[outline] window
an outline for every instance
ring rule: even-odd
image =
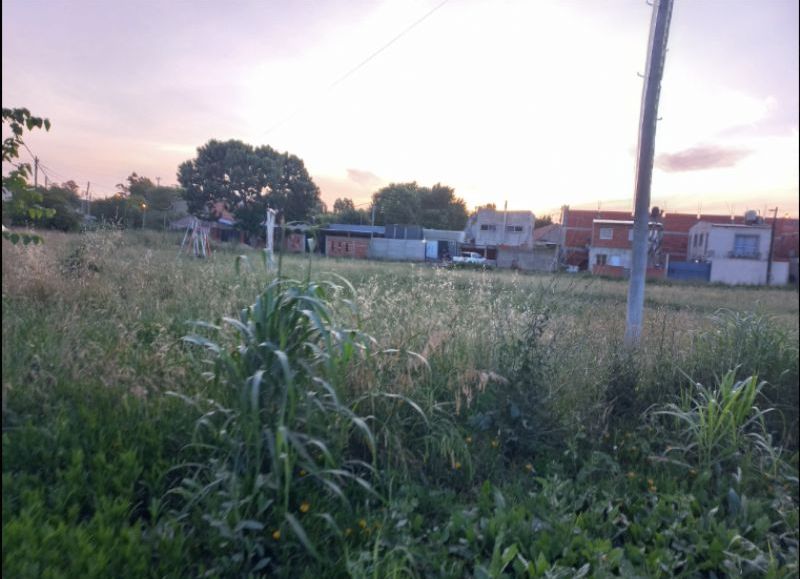
[[[632,242],[633,241],[634,233],[633,229],[631,228],[628,233],[628,241]]]
[[[596,254],[596,265],[606,265],[607,261],[607,255],[605,254]]]
[[[482,232],[483,231],[495,231],[496,229],[496,225],[490,224],[482,224],[480,228]]]
[[[758,257],[759,236],[755,235],[736,234],[734,240],[734,244],[733,257],[756,258]]]
[[[613,229],[611,228],[601,228],[599,234],[599,238],[602,240],[611,240],[613,237]]]
[[[506,231],[511,232],[521,232],[524,230],[523,226],[518,226],[510,225],[506,226]]]

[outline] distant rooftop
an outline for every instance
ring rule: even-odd
[[[322,229],[333,231],[337,231],[359,233],[372,233],[381,235],[385,233],[385,228],[381,226],[359,225],[343,224],[329,224]]]
[[[618,225],[633,225],[635,221],[631,220],[622,220],[600,219],[594,219],[593,223],[601,224]],[[663,224],[659,222],[654,222],[649,222],[649,226],[663,226]]]

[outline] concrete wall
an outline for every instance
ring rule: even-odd
[[[389,239],[376,238],[371,240],[370,239],[368,256],[371,259],[401,261],[425,261],[425,254],[426,244],[419,240]]]
[[[772,266],[770,285],[776,286],[777,285],[787,285],[790,281],[790,266],[789,262],[777,262],[773,261]]]
[[[762,285],[766,283],[766,278],[767,262],[763,261],[747,259],[715,258],[712,262],[710,277],[709,281],[713,283],[722,283],[730,285]]]
[[[718,226],[710,228],[705,246],[705,256],[710,259],[722,258],[724,259],[729,258],[729,254],[735,250],[735,235],[755,235],[759,237],[758,248],[758,261],[766,261],[769,249],[770,236],[771,232],[769,227],[725,227]]]
[[[630,269],[631,263],[631,249],[627,249],[607,247],[596,247],[592,246],[589,251],[589,270],[593,272],[597,262],[596,255],[606,255],[606,265],[616,267],[621,267],[626,269]]]
[[[496,262],[498,267],[503,268],[516,268],[527,271],[539,271],[552,272],[557,270],[557,254],[558,248],[554,246],[550,247],[542,246],[544,247],[536,247],[532,250],[502,247],[498,248]]]
[[[505,211],[486,209],[480,209],[475,216],[471,217],[465,229],[465,241],[476,245],[491,246],[505,245],[510,246],[521,246],[529,248],[533,248],[533,235],[535,218],[532,212],[524,211]]]

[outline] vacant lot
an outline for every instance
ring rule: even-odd
[[[179,237],[102,231],[83,235],[48,235],[44,246],[13,247],[3,241],[3,568],[12,576],[354,576],[461,577],[542,576],[796,576],[798,571],[798,296],[796,290],[653,285],[648,290],[643,348],[632,354],[623,349],[626,283],[593,278],[442,269],[421,265],[284,257],[279,279],[264,267],[262,251],[225,248],[206,261],[178,254]]]

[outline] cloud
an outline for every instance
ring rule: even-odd
[[[372,172],[348,168],[347,171],[348,178],[352,181],[364,187],[376,187],[383,183],[383,180]]]
[[[696,146],[674,153],[665,153],[658,156],[655,161],[655,166],[659,169],[666,172],[686,172],[729,167],[733,167],[740,161],[751,154],[751,150],[731,148],[713,145]]]

